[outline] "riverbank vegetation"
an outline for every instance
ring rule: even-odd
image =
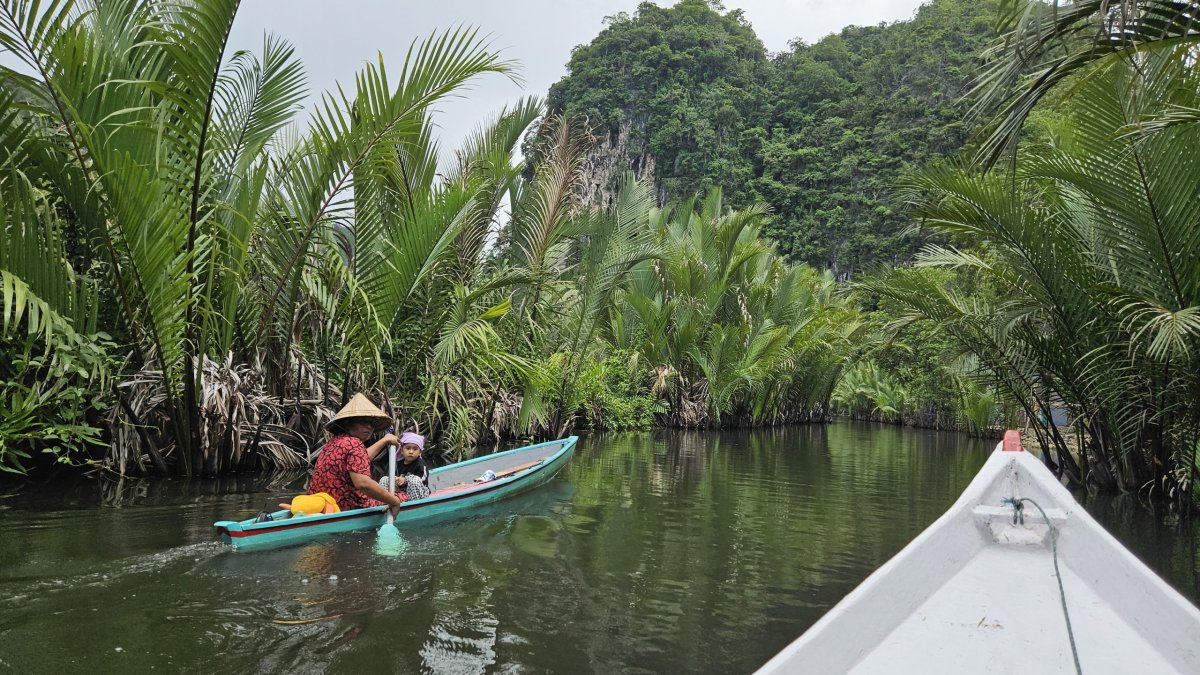
[[[894,187],[903,176],[925,164],[943,162],[967,146],[979,120],[967,117],[961,99],[969,93],[993,38],[1000,4],[936,0],[921,7],[910,22],[849,28],[811,44],[796,42],[784,53],[767,54],[743,14],[699,0],[686,0],[667,8],[644,3],[634,14],[617,14],[591,43],[573,51],[568,74],[551,88],[547,102],[553,110],[586,117],[601,132],[600,161],[639,169],[655,186],[661,200],[675,203],[720,187],[726,203],[741,209],[763,204],[771,210],[761,230],[790,262],[803,261],[828,271],[839,283],[875,272],[882,264],[907,265],[925,241],[942,235],[913,224],[912,213]],[[974,379],[975,361],[960,357],[950,341],[928,326],[909,326],[898,332],[890,329],[905,311],[886,298],[864,297],[859,299],[866,312],[861,333],[870,336],[833,392],[833,412],[858,418],[985,433],[1016,423],[1017,407]],[[590,174],[591,183],[603,183],[607,175],[601,171]],[[604,204],[603,190],[592,199]]]
[[[901,192],[928,226],[944,234],[950,243],[929,245],[917,256],[915,268],[863,282],[863,287],[904,307],[912,318],[930,320],[964,352],[977,356],[983,378],[998,396],[1021,406],[1051,463],[1074,482],[1161,496],[1180,503],[1192,502],[1200,439],[1200,383],[1196,361],[1200,349],[1200,197],[1195,188],[1200,169],[1200,83],[1195,66],[1197,3],[1152,2],[1119,4],[1077,3],[1061,16],[1038,4],[1011,3],[1009,48],[984,79],[983,93],[1006,103],[981,150],[981,165],[921,171],[903,183]],[[1075,455],[1047,412],[1056,406],[1067,409],[1082,440]],[[971,282],[977,291],[965,293],[946,280],[943,269]],[[1068,92],[1052,87],[1069,81]]]
[[[1027,425],[1053,468],[1076,483],[1192,502],[1200,431],[1200,308],[1199,85],[1195,72],[1195,2],[1075,3],[933,1],[911,21],[844,32],[768,55],[741,13],[698,0],[613,17],[594,42],[579,48],[546,101],[520,100],[485,123],[454,152],[443,152],[434,135],[433,106],[477,78],[512,76],[516,68],[464,29],[416,41],[399,68],[372,63],[302,118],[304,71],[286,43],[269,35],[258,52],[226,53],[238,2],[0,2],[0,44],[22,64],[0,68],[0,379],[0,468],[18,473],[47,460],[92,461],[117,472],[218,473],[254,466],[304,467],[319,445],[322,425],[350,392],[364,390],[455,458],[517,438],[558,436],[579,428],[716,427],[820,421],[834,414],[980,433]],[[597,201],[595,151],[624,151]]]
[[[774,56],[761,49],[743,15],[698,0],[614,17],[597,39],[571,56],[570,74],[551,89],[550,106],[601,121],[620,142],[608,147],[649,170],[665,200],[684,198],[711,185],[723,186],[736,205],[765,201],[776,215],[767,232],[788,256],[829,267],[857,289],[869,335],[834,386],[833,406],[848,416],[979,432],[1019,423],[1027,425],[1055,469],[1072,482],[1159,496],[1180,503],[1193,501],[1200,427],[1196,372],[1200,277],[1195,180],[1197,2],[1046,3],[1011,0],[993,3],[930,2],[909,22],[845,31]]]
[[[715,194],[701,213],[658,209],[646,185],[626,179],[612,209],[582,210],[576,197],[581,163],[594,142],[586,127],[524,100],[481,127],[441,168],[430,107],[476,77],[512,75],[514,68],[467,30],[445,32],[414,45],[398,71],[373,63],[356,75],[353,88],[325,94],[306,125],[296,124],[305,86],[303,71],[286,42],[268,36],[260,53],[225,53],[238,2],[36,3],[8,0],[0,4],[0,41],[24,66],[3,71],[2,187],[6,406],[0,440],[0,467],[19,472],[36,452],[73,462],[90,456],[117,472],[217,473],[252,466],[302,466],[319,446],[322,425],[350,391],[372,390],[405,424],[429,433],[452,456],[517,436],[561,435],[579,426],[716,425],[728,414],[747,420],[803,419],[821,415],[845,339],[835,339],[855,314],[817,273],[785,265],[758,236],[763,211],[730,212]],[[714,261],[710,289],[673,278],[653,336],[625,321],[617,303],[662,304],[664,297],[640,294],[663,269],[686,273]],[[537,122],[537,166],[512,162],[514,147]],[[648,355],[640,350],[648,339],[673,340],[673,352]],[[746,340],[777,369],[745,359]],[[814,376],[825,389],[809,391]]]

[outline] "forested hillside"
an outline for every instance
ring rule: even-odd
[[[602,139],[629,133],[621,167],[638,171],[650,156],[660,198],[681,199],[720,186],[734,208],[763,200],[775,214],[768,231],[785,255],[847,276],[875,261],[906,261],[916,250],[918,238],[902,236],[911,221],[901,211],[891,189],[903,171],[958,152],[971,135],[960,100],[978,72],[979,54],[991,38],[994,3],[965,0],[936,0],[922,7],[911,21],[871,27],[851,27],[811,45],[795,42],[789,52],[769,55],[740,10],[727,11],[707,0],[684,0],[669,9],[644,2],[634,15],[617,14],[590,44],[577,47],[569,62],[569,74],[549,90],[550,109],[587,117]],[[805,18],[797,16],[797,33]]]

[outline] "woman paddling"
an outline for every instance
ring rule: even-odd
[[[308,494],[326,493],[334,499],[341,511],[388,504],[395,515],[403,499],[382,486],[371,478],[370,463],[385,447],[399,443],[399,438],[390,432],[368,447],[364,444],[373,434],[391,425],[391,418],[360,393],[354,395],[348,404],[339,411],[326,427],[333,435],[320,452],[309,485]]]

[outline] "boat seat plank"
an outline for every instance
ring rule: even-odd
[[[446,487],[440,488],[430,493],[430,497],[434,497],[461,492],[472,489],[494,481],[475,481],[471,482],[462,482]],[[496,480],[511,477],[517,474],[535,467],[544,463],[544,460],[538,460],[517,466],[496,474]]]
[[[999,506],[983,505],[973,507],[972,511],[978,518],[1012,523],[1013,508],[1008,505]],[[1055,508],[1050,508],[1045,510],[1048,518],[1057,526],[1065,523],[1068,519],[1068,514],[1063,509]],[[1032,507],[1027,507],[1024,511],[1024,520],[1026,524],[1035,523],[1044,523],[1041,513]]]
[[[505,478],[535,467],[543,463],[543,458],[535,461],[529,462],[506,470],[502,472],[496,472],[496,479]]]
[[[506,476],[513,470],[519,471],[527,469],[531,463],[543,462],[554,456],[562,448],[561,443],[551,443],[535,446],[515,452],[475,459],[456,465],[431,470],[429,486],[433,492],[465,483],[470,484],[485,471],[490,469],[500,476]]]
[[[1013,510],[1011,505],[998,506],[978,505],[971,510],[980,525],[988,531],[993,542],[1008,545],[1049,545],[1049,529],[1041,513],[1035,509],[1025,508],[1023,523],[1013,523]],[[1046,510],[1046,516],[1055,527],[1061,528],[1068,520],[1068,513],[1062,509],[1051,508]]]

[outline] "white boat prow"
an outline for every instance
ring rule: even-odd
[[[940,518],[842,600],[804,634],[763,666],[758,673],[866,674],[929,673],[1076,673],[1070,635],[1073,634],[1082,673],[1200,674],[1200,612],[1107,533],[1036,458],[1021,450],[1019,437],[1011,430],[955,504]],[[1013,499],[1021,500],[1023,521],[1014,523]],[[1056,547],[1063,591],[1061,595],[1053,552]],[[1063,596],[1069,613],[1071,632],[1064,617]],[[1046,517],[1058,533],[1052,538]]]

